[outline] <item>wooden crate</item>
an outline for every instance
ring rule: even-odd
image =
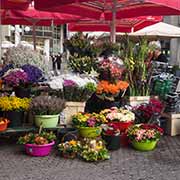
[[[63,111],[65,119],[65,124],[67,125],[71,125],[72,123],[71,121],[72,115],[76,114],[78,112],[84,112],[85,104],[85,102],[66,102],[66,107]]]
[[[167,134],[172,136],[179,135],[180,135],[180,112],[179,114],[175,114],[171,113],[167,115],[167,118],[166,131]]]
[[[139,105],[143,103],[148,103],[150,99],[150,96],[130,96],[129,98],[129,102],[131,106],[135,106]]]

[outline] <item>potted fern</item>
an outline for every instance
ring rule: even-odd
[[[39,127],[42,125],[43,128],[52,128],[57,126],[59,118],[59,115],[65,107],[65,102],[63,99],[55,97],[47,96],[38,96],[34,98],[33,98],[30,105],[30,110],[34,113],[35,117],[35,124],[38,128]]]

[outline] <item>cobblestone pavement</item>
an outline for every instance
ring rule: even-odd
[[[139,152],[132,149],[123,147],[117,151],[111,152],[111,159],[109,160],[98,163],[88,163],[77,159],[73,160],[68,160],[60,158],[55,149],[50,156],[46,157],[30,157],[24,154],[22,150],[21,146],[12,143],[8,143],[1,139],[0,144],[0,180],[180,180],[180,136],[172,137],[166,136],[163,137],[155,150],[150,152]]]

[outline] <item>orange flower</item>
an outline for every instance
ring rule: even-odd
[[[109,94],[113,94],[113,95],[118,93],[120,90],[124,90],[128,88],[127,87],[130,85],[126,82],[124,81],[118,81],[118,82],[113,84],[103,80],[104,81],[101,81],[98,83],[96,93],[99,94],[105,93]]]

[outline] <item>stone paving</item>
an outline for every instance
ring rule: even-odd
[[[166,136],[163,137],[155,150],[150,152],[139,152],[134,150],[130,148],[124,147],[116,151],[111,152],[111,159],[109,160],[98,163],[88,163],[77,159],[73,160],[67,160],[60,157],[55,149],[50,156],[46,157],[30,157],[24,154],[22,147],[14,143],[10,142],[6,139],[1,139],[0,144],[0,180],[180,180],[180,136],[172,137]]]

